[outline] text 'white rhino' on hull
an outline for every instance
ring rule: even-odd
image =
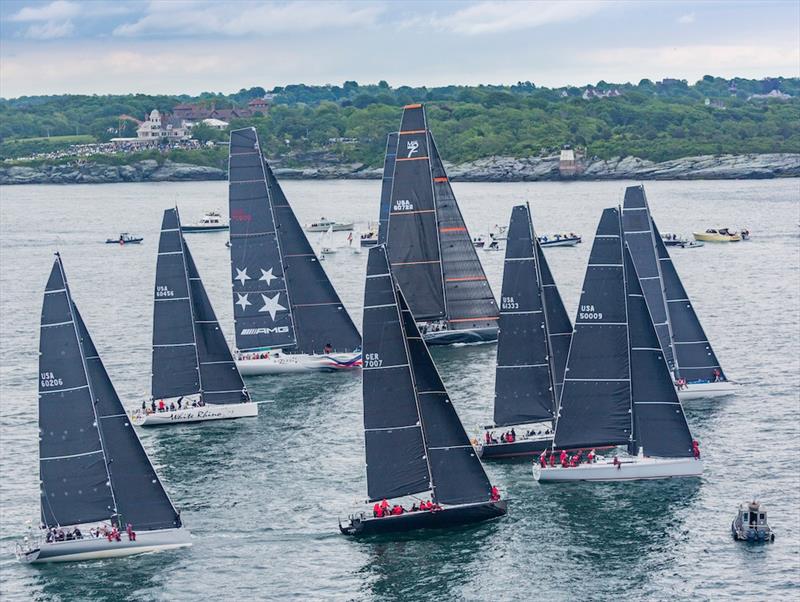
[[[237,357],[236,362],[240,373],[244,376],[253,376],[288,373],[349,371],[359,369],[363,366],[361,353],[334,353],[321,355],[299,354],[288,354],[277,351],[273,351],[266,353],[242,354]],[[260,355],[264,357],[255,357]]]
[[[131,420],[134,425],[141,426],[155,426],[180,423],[230,419],[258,416],[258,405],[254,402],[234,404],[207,404],[203,406],[186,408],[171,411],[157,412],[147,414],[139,410],[131,412]]]
[[[632,457],[623,459],[616,464],[604,458],[599,458],[594,463],[565,468],[559,466],[543,468],[536,463],[533,468],[533,474],[535,479],[540,482],[615,481],[646,480],[685,477],[700,477],[703,470],[703,463],[700,459],[688,458],[664,458]]]
[[[31,549],[17,548],[17,557],[22,561],[32,563],[67,562],[119,557],[155,552],[192,546],[190,531],[183,528],[136,532],[136,541],[128,541],[126,533],[122,534],[123,541],[109,541],[106,537],[94,538],[87,537],[82,539],[56,542],[42,542]]]
[[[695,383],[688,383],[683,389],[679,388],[677,389],[679,400],[683,401],[707,398],[713,398],[736,394],[741,388],[740,384],[729,381],[723,381],[719,382]]]

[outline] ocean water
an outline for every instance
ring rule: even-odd
[[[140,431],[143,442],[195,540],[191,549],[132,558],[37,567],[22,565],[13,558],[13,543],[23,535],[26,521],[38,522],[36,375],[39,319],[43,289],[55,249],[61,252],[73,294],[120,395],[131,407],[149,391],[152,291],[161,210],[177,203],[185,223],[199,218],[205,209],[226,208],[225,182],[1,187],[0,192],[0,599],[9,600],[611,600],[797,599],[800,583],[800,180],[651,182],[645,188],[660,231],[686,233],[707,227],[746,226],[754,233],[751,241],[672,251],[673,259],[727,374],[746,385],[738,396],[687,403],[687,417],[706,459],[706,472],[700,480],[608,484],[540,485],[533,481],[529,462],[486,465],[491,479],[511,501],[507,518],[449,532],[419,533],[365,543],[338,535],[337,521],[365,497],[360,378],[353,374],[263,377],[247,381],[255,398],[276,400],[261,406],[259,418]],[[583,245],[545,251],[569,313],[574,316],[586,261],[601,208],[620,203],[626,182],[569,183],[454,184],[455,191],[473,236],[508,221],[512,205],[530,201],[538,233],[577,231],[585,237]],[[495,345],[433,349],[433,355],[466,428],[471,432],[492,415]],[[380,182],[342,181],[288,181],[283,186],[302,223],[323,216],[361,223],[376,219]],[[186,235],[223,328],[230,337],[232,317],[226,233]],[[358,325],[360,321],[366,255],[343,248],[324,265]],[[751,546],[733,542],[728,528],[739,503],[754,497],[766,502],[777,539],[773,545]],[[495,293],[499,297],[503,254],[478,251]],[[102,242],[124,230],[145,236],[143,245],[123,247]]]

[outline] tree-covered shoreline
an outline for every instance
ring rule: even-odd
[[[118,118],[127,114],[140,119],[153,108],[167,112],[181,102],[203,103],[221,108],[246,105],[249,100],[269,94],[272,105],[267,115],[231,121],[231,127],[256,126],[268,157],[287,167],[301,166],[310,157],[320,153],[339,161],[375,167],[382,165],[386,134],[397,128],[403,104],[425,101],[432,130],[445,159],[456,164],[493,156],[526,157],[550,155],[566,144],[585,150],[587,157],[607,158],[629,156],[655,161],[702,155],[800,152],[800,78],[755,80],[741,79],[730,80],[708,76],[691,85],[682,80],[642,81],[637,84],[611,84],[604,82],[588,87],[542,88],[525,81],[513,86],[450,86],[434,88],[391,87],[385,82],[368,86],[346,81],[342,86],[289,85],[268,91],[258,86],[229,95],[206,93],[194,98],[186,95],[44,96],[0,99],[0,159],[20,157],[40,149],[60,148],[57,136],[87,135],[99,142],[118,136],[135,136],[135,123]],[[222,152],[179,151],[181,161],[206,165],[219,163]],[[98,155],[93,161],[133,161],[141,159],[135,152],[129,156]],[[774,90],[792,96],[782,100],[751,98]],[[613,92],[619,96],[584,98],[587,89],[600,93]],[[226,133],[201,131],[201,137],[224,138]]]

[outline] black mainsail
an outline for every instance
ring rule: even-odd
[[[626,187],[623,205],[622,218],[625,241],[629,247],[650,312],[654,320],[655,327],[669,367],[674,369],[674,357],[670,324],[664,294],[661,270],[656,248],[656,237],[650,216],[649,208],[643,185]]]
[[[387,135],[387,142],[383,172],[380,202],[378,238],[378,244],[386,244],[390,206],[398,142],[398,132],[393,132]]]
[[[169,499],[128,418],[71,296],[60,258],[57,254],[46,286],[41,321],[39,371],[39,403],[41,510],[43,524],[50,528],[111,519],[119,524],[130,522],[139,530],[178,528],[181,524],[180,517]]]
[[[627,445],[630,453],[636,455],[640,449],[646,456],[678,458],[692,456],[692,439],[646,299],[629,245],[623,242],[623,232],[619,209],[607,209],[603,212],[590,256],[569,356],[553,446],[566,449],[619,445]]]
[[[281,188],[262,155],[255,128],[245,128],[231,132],[230,147],[229,182],[231,257],[234,309],[237,348],[241,351],[268,348],[282,348],[288,353],[321,354],[326,344],[330,343],[334,351],[349,352],[359,348],[361,341],[358,331],[315,254]]]
[[[557,409],[557,377],[563,379],[566,352],[557,358],[553,350],[553,343],[569,345],[569,338],[550,334],[550,323],[555,322],[557,327],[564,328],[571,334],[571,326],[543,255],[540,250],[528,206],[522,205],[513,208],[508,230],[501,299],[495,388],[494,423],[498,427],[552,420]],[[556,306],[550,309],[545,286],[549,286],[555,294],[549,295],[549,301]],[[549,277],[549,284],[545,284],[544,274]],[[560,372],[555,371],[557,362],[560,366]]]
[[[724,372],[703,328],[671,259],[654,221],[651,219],[664,287],[664,293],[670,317],[672,340],[675,356],[675,375],[684,378],[689,382],[713,380],[714,369],[719,371],[721,380],[726,380]]]
[[[389,211],[388,231],[386,242],[392,268],[416,318],[421,321],[446,319],[450,330],[496,329],[499,317],[498,308],[462,217],[431,133],[428,128],[424,107],[419,104],[404,107],[398,139]]]
[[[199,394],[205,403],[218,404],[249,402],[249,397],[182,233],[177,209],[167,209],[164,213],[159,245],[154,296],[152,395],[154,399],[160,399]]]
[[[570,348],[554,438],[554,448],[577,448],[604,445],[626,445],[630,442],[632,425],[631,408],[631,382],[622,233],[619,210],[615,208],[604,209],[597,229],[584,280]]]
[[[455,411],[400,288],[392,275],[385,247],[380,245],[369,250],[364,307],[364,347],[363,394],[368,492],[370,501],[430,491],[434,501],[445,504],[460,504],[490,501],[491,485]]]

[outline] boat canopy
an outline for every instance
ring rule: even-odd
[[[551,275],[538,245],[527,204],[513,207],[508,230],[501,299],[495,388],[494,425],[506,426],[554,419],[557,406],[555,355],[552,349],[553,340],[569,345],[569,337],[552,337],[549,328],[551,314],[560,328],[566,319],[567,332],[571,335],[571,327],[556,288],[552,285],[555,295],[549,297],[556,307],[550,309],[545,296],[543,273]],[[561,362],[560,375],[563,380],[564,366]],[[565,351],[558,360],[567,360]]]
[[[262,156],[256,132],[254,127],[231,131],[229,181],[231,260],[236,344],[239,350],[282,348],[288,353],[322,353],[326,344],[330,343],[335,351],[353,351],[360,347],[360,335],[310,245],[271,169]]]
[[[643,185],[626,187],[623,205],[622,218],[625,242],[629,247],[650,312],[652,316],[661,347],[664,351],[670,369],[674,369],[674,357],[670,327],[666,304],[662,277],[656,249],[656,238]]]
[[[392,268],[417,320],[447,319],[451,329],[464,329],[496,327],[499,314],[495,300],[465,224],[431,133],[428,128],[423,105],[415,104],[404,107],[397,145],[386,242]]]
[[[655,224],[651,217],[652,226],[656,236],[655,243],[664,285],[664,293],[669,313],[673,346],[675,351],[675,374],[690,382],[697,380],[707,381],[712,379],[714,370],[719,370],[721,380],[726,380],[724,372],[703,328]]]
[[[42,523],[49,528],[105,520],[115,520],[118,524],[131,523],[138,531],[181,527],[181,520],[165,491],[130,422],[70,293],[60,256],[56,256],[46,287],[41,320],[39,370],[39,405],[41,508]]]
[[[221,404],[248,401],[249,397],[204,287],[188,246],[182,234],[178,209],[167,209],[164,213],[159,245],[154,296],[152,395],[154,399],[199,394],[206,403]]]
[[[388,230],[388,224],[396,156],[398,144],[398,132],[393,132],[388,134],[382,180],[379,217],[378,244],[385,244]]]
[[[457,504],[489,501],[491,485],[452,404],[400,288],[392,275],[384,245],[369,249],[364,304],[364,344],[363,397],[368,496],[371,501],[430,491],[434,501],[445,504]]]

